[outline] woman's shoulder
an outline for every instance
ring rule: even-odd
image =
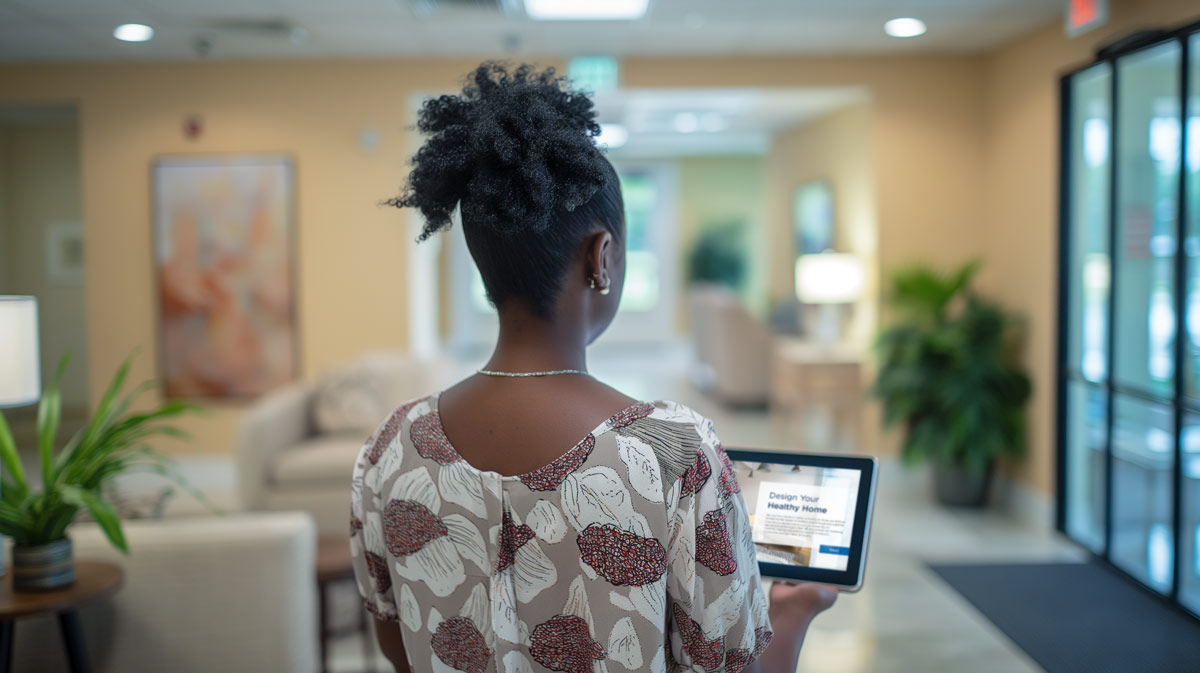
[[[660,399],[638,403],[648,412],[640,415],[649,420],[653,426],[653,421],[680,426],[689,430],[694,430],[702,440],[715,440],[715,431],[713,421],[703,414],[691,407],[683,403],[667,399]]]
[[[386,453],[394,451],[397,443],[402,442],[406,433],[402,433],[402,429],[411,424],[416,419],[436,412],[436,404],[437,392],[405,401],[388,413],[373,433],[365,441],[361,451],[359,464],[361,468],[377,465]]]
[[[652,455],[664,484],[670,484],[709,462],[709,455],[717,450],[718,444],[711,420],[684,404],[670,400],[641,401],[612,417],[601,433],[615,437],[618,451],[625,452],[639,451]]]

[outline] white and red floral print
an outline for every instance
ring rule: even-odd
[[[626,531],[613,524],[591,524],[576,538],[582,561],[595,570],[597,574],[615,585],[642,586],[656,581],[666,572],[666,552],[658,540]]]
[[[704,513],[702,525],[697,528],[696,539],[696,561],[719,575],[729,575],[737,569],[737,561],[733,551],[733,547],[728,535],[727,518],[722,510],[719,509]]]
[[[431,637],[431,647],[435,655],[444,663],[454,669],[474,673],[484,673],[490,670],[491,650],[487,647],[485,639],[471,620],[465,617],[455,617],[440,623]]]
[[[674,402],[640,402],[612,416],[551,463],[522,475],[505,476],[472,467],[447,440],[435,395],[410,402],[391,413],[362,448],[354,473],[350,537],[359,589],[375,616],[400,622],[412,670],[440,673],[621,673],[625,671],[738,673],[759,655],[771,638],[753,547],[744,543],[750,529],[737,481],[708,419]]]

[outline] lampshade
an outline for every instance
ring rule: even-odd
[[[816,304],[840,304],[851,303],[860,297],[864,288],[864,274],[862,264],[855,255],[842,253],[819,253],[799,256],[795,265],[795,289],[797,298],[801,303]]]
[[[0,295],[0,407],[20,406],[35,403],[40,398],[40,366],[37,306],[36,298],[29,296],[12,296]]]

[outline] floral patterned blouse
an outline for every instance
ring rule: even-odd
[[[415,671],[486,673],[620,673],[624,671],[738,673],[764,650],[772,637],[744,502],[729,461],[708,419],[675,402],[636,403],[607,420],[554,462],[519,476],[475,469],[451,446],[442,428],[436,395],[401,405],[364,445],[354,471],[350,538],[358,586],[368,608],[380,619],[399,621],[410,667]]]

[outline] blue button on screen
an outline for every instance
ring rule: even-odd
[[[849,548],[845,547],[826,545],[820,545],[819,548],[820,553],[824,554],[848,556],[849,554]]]

